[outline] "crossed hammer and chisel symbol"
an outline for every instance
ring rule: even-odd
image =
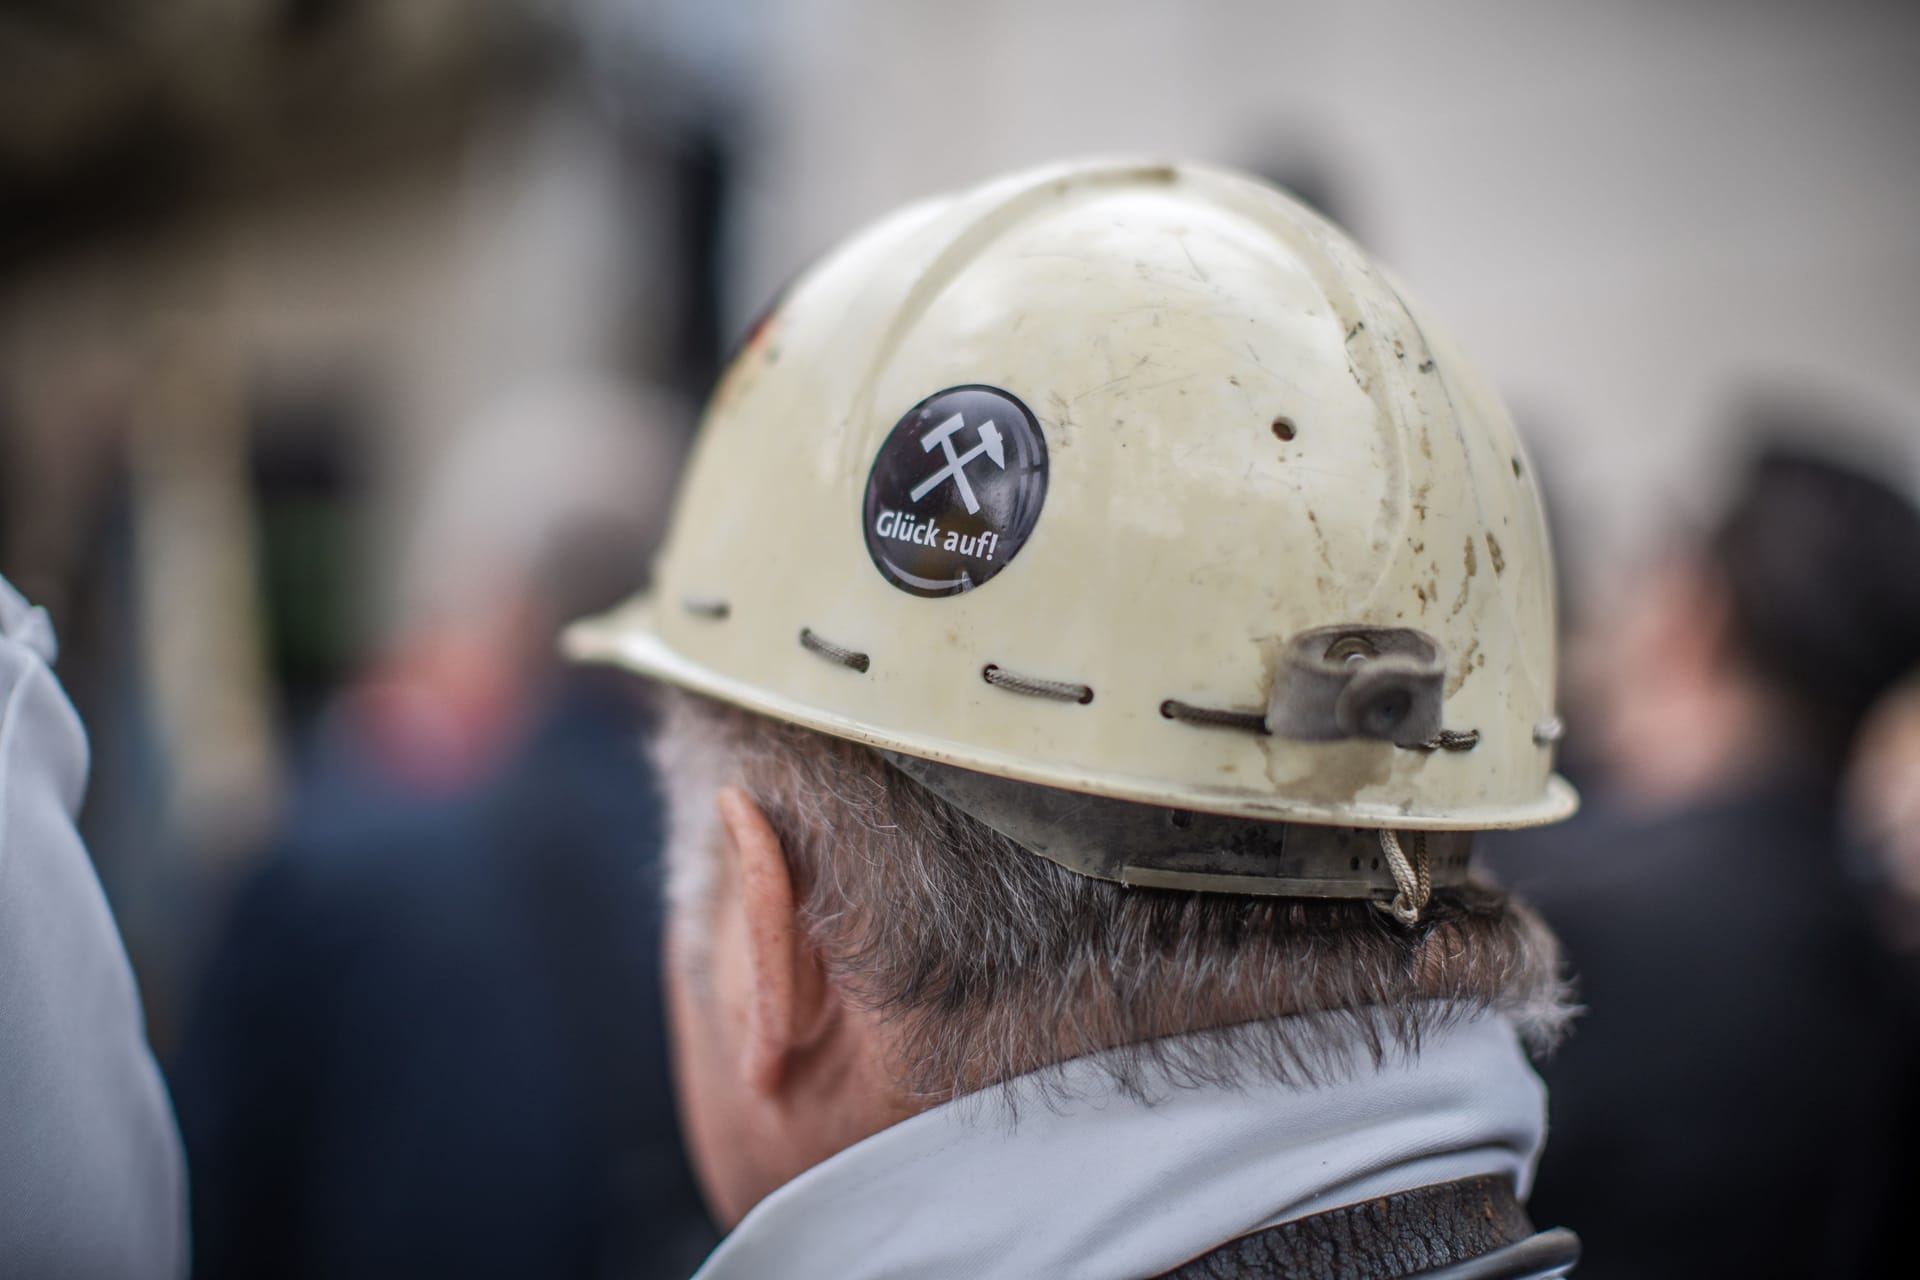
[[[977,428],[978,443],[963,454],[956,453],[952,437],[965,426],[963,414],[955,413],[921,438],[922,450],[931,454],[937,447],[943,452],[946,460],[944,465],[911,490],[910,497],[916,503],[947,479],[952,478],[969,515],[978,513],[979,505],[965,470],[968,463],[984,454],[1003,471],[1006,465],[1002,438],[996,423],[990,419]]]

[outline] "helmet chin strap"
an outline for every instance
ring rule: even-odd
[[[1468,882],[1472,831],[1394,832],[1390,830],[1259,821],[1116,800],[1010,780],[882,749],[881,756],[902,773],[1024,849],[1082,875],[1130,886],[1269,896],[1370,900],[1407,927],[1418,922],[1435,889]]]

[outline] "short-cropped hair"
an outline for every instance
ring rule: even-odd
[[[654,750],[670,802],[669,896],[698,948],[714,875],[715,790],[737,784],[756,800],[783,844],[804,929],[840,990],[894,1028],[897,1081],[916,1096],[942,1100],[1098,1051],[1113,1082],[1136,1095],[1183,1084],[1234,1083],[1255,1076],[1308,1087],[1417,1048],[1423,1034],[1455,1020],[1490,1012],[1510,1017],[1533,1048],[1544,1049],[1560,1035],[1568,1013],[1556,939],[1532,911],[1485,883],[1438,892],[1419,925],[1406,929],[1365,901],[1279,898],[1127,887],[1078,875],[1021,848],[900,773],[870,749],[678,691],[667,691]]]

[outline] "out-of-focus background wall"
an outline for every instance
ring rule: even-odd
[[[174,0],[8,0],[0,5],[0,569],[52,612],[67,647],[62,669],[95,738],[88,835],[142,979],[156,1044],[171,1051],[233,886],[294,810],[311,759],[348,719],[407,786],[446,792],[488,776],[559,614],[615,596],[642,572],[611,549],[650,538],[698,400],[733,336],[778,285],[839,235],[888,207],[1025,163],[1085,152],[1138,152],[1220,161],[1270,175],[1325,208],[1400,272],[1506,391],[1545,471],[1573,583],[1602,584],[1720,504],[1740,476],[1737,409],[1784,396],[1859,426],[1906,492],[1920,402],[1920,7],[1866,0],[1568,4],[1063,0]]]

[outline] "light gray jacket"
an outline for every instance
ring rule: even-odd
[[[56,649],[49,619],[0,578],[0,1275],[57,1280],[182,1277],[187,1265],[186,1175],[180,1139],[162,1079],[146,1040],[143,1013],[122,942],[74,822],[88,770],[87,743],[77,716],[49,667]]]
[[[1499,1176],[1525,1196],[1545,1134],[1545,1092],[1509,1022],[1482,1015],[1423,1033],[1418,1057],[1394,1050],[1375,1068],[1367,1042],[1356,1033],[1344,1078],[1310,1088],[1254,1079],[1233,1088],[1195,1081],[1137,1096],[1116,1088],[1091,1057],[1065,1063],[1050,1077],[1028,1076],[926,1111],[872,1135],[801,1174],[760,1201],[713,1253],[694,1280],[762,1280],[766,1277],[915,1278],[919,1280],[1097,1280],[1160,1275],[1241,1236],[1336,1208],[1464,1178]],[[1464,1276],[1533,1275],[1535,1271],[1473,1271]]]

